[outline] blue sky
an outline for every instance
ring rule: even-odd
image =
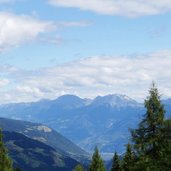
[[[146,93],[152,81],[156,81],[164,97],[171,97],[171,90],[170,83],[171,79],[169,75],[171,62],[171,2],[168,0],[153,0],[149,1],[145,0],[85,0],[35,0],[0,0],[0,63],[1,68],[0,81],[0,94],[2,98],[1,103],[28,101],[35,101],[44,98],[55,98],[60,95],[65,94],[75,94],[84,97],[94,97],[98,95],[103,95],[111,93],[126,94],[138,100],[142,100],[146,95]],[[100,79],[98,73],[102,73]],[[17,98],[14,92],[18,92]]]

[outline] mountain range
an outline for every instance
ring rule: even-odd
[[[55,149],[39,141],[30,138],[22,134],[15,132],[4,131],[3,134],[3,141],[4,141],[7,148],[8,148],[9,154],[13,161],[13,165],[15,168],[19,168],[25,171],[54,171],[58,170],[61,171],[65,171],[72,170],[79,162],[67,156],[63,155],[55,150]]]
[[[90,155],[79,147],[63,136],[54,130],[44,125],[40,124],[34,123],[18,120],[8,119],[4,118],[0,118],[0,128],[2,128],[4,132],[9,132],[12,136],[13,138],[13,134],[17,133],[19,133],[15,135],[21,134],[17,137],[25,136],[28,138],[29,142],[26,142],[27,139],[25,137],[25,142],[24,143],[28,144],[32,141],[38,141],[40,145],[40,143],[42,143],[52,148],[61,156],[69,158],[83,164],[84,165],[89,162],[90,158]],[[16,138],[15,141],[21,141]],[[36,143],[38,149],[38,143]]]
[[[119,153],[123,153],[125,149],[125,145],[129,140],[130,133],[129,132],[129,128],[135,128],[142,117],[145,113],[145,109],[142,103],[139,103],[125,95],[114,94],[114,95],[99,96],[94,99],[83,99],[79,97],[72,95],[65,95],[58,98],[54,100],[42,100],[37,102],[31,103],[21,103],[1,105],[0,108],[0,116],[9,118],[25,120],[33,122],[38,122],[46,125],[56,130],[63,135],[81,147],[85,150],[91,152],[95,146],[98,146],[102,153],[112,153],[112,155],[115,150]],[[171,106],[170,99],[162,101],[165,105],[166,111],[166,116],[170,116],[171,112]]]

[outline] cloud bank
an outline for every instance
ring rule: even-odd
[[[92,11],[99,14],[108,15],[116,15],[121,16],[134,17],[150,15],[155,15],[164,13],[169,12],[171,12],[171,1],[169,0],[122,0],[68,0],[49,0],[49,2],[53,5],[61,7],[68,7],[77,8],[81,10],[88,11]]]
[[[43,33],[45,33],[51,30],[53,26],[54,25],[50,22],[43,22],[32,18],[28,16],[23,15],[19,16],[14,14],[3,12],[1,12],[0,15],[0,52],[1,52],[9,48],[18,46],[21,44],[29,42],[34,40]]]
[[[56,23],[49,21],[41,21],[30,16],[22,15],[17,15],[10,13],[4,12],[0,12],[0,53],[3,52],[8,49],[13,47],[17,47],[23,44],[31,42],[37,40],[46,40],[46,42],[58,42],[58,41],[56,37],[54,41],[55,34],[57,34],[58,30],[62,28],[71,27],[83,27],[88,26],[93,23],[91,23],[87,21],[80,21],[74,22],[76,21],[66,22],[62,22]],[[52,33],[52,34],[49,38],[48,33]]]
[[[0,85],[3,86],[0,91],[1,101],[0,103],[14,102],[33,101],[45,98],[53,99],[61,95],[66,94],[73,94],[78,95],[82,97],[94,97],[98,95],[115,94],[125,94],[129,96],[138,100],[141,100],[146,97],[147,93],[153,79],[157,84],[159,88],[162,95],[166,96],[171,97],[171,88],[170,84],[171,80],[171,51],[163,51],[161,52],[131,56],[122,56],[90,57],[69,63],[68,63],[54,67],[44,68],[37,70],[33,71],[29,71],[17,69],[9,66],[1,67],[1,76],[3,79]],[[10,87],[7,85],[4,89],[4,85],[9,83],[10,81]]]

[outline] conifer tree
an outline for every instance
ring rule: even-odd
[[[2,138],[3,138],[2,134],[2,130],[0,128],[0,171],[13,171],[12,164],[12,163],[8,155],[7,154],[7,150],[4,145]]]
[[[89,167],[89,171],[105,171],[105,167],[102,159],[100,155],[97,147],[96,147],[93,154],[91,163]]]
[[[119,158],[117,152],[115,152],[113,159],[111,171],[121,171],[122,170],[121,165],[120,159]]]
[[[128,142],[126,152],[123,159],[123,163],[122,166],[124,171],[132,171],[134,166],[135,158],[134,154],[132,150],[131,144],[129,143]]]
[[[82,165],[78,164],[74,169],[74,171],[84,171],[84,169]]]
[[[164,137],[166,141],[165,140],[165,145],[162,152],[161,163],[162,164],[165,166],[165,170],[170,170],[171,166],[171,118],[167,119],[166,119],[164,123],[165,124],[163,132],[163,134],[166,136]]]
[[[134,147],[138,160],[136,164],[137,170],[163,170],[162,165],[160,162],[162,157],[162,150],[166,144],[165,139],[163,132],[164,124],[164,116],[165,112],[164,107],[161,103],[160,96],[156,87],[154,83],[153,83],[151,88],[149,92],[149,96],[145,101],[146,114],[145,114],[143,119],[140,123],[138,129],[132,130],[132,138],[134,145]]]

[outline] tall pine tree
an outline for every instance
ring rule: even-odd
[[[122,171],[121,164],[118,154],[115,152],[113,159],[111,171],[121,171],[121,169]]]
[[[123,170],[126,171],[132,171],[134,166],[135,158],[134,154],[132,150],[131,144],[129,143],[128,142],[126,152],[123,159],[122,164]]]
[[[171,166],[171,118],[167,119],[166,119],[164,123],[165,125],[163,131],[165,141],[165,145],[162,152],[161,163],[162,164],[165,166],[165,170],[170,170]]]
[[[102,159],[100,155],[97,147],[96,147],[93,154],[91,163],[89,167],[89,171],[105,171],[105,167]]]
[[[165,112],[164,107],[161,103],[160,96],[156,87],[154,83],[153,83],[151,88],[149,91],[149,96],[145,101],[146,114],[145,114],[143,119],[140,123],[138,129],[132,130],[132,138],[134,145],[134,147],[137,157],[138,160],[136,164],[137,170],[150,170],[148,171],[156,170],[161,171],[163,170],[163,166],[160,162],[162,157],[162,149],[164,148],[165,144],[165,138],[163,133],[164,123],[164,116]]]
[[[8,155],[7,156],[7,151],[4,145],[2,138],[3,138],[2,134],[2,130],[0,128],[0,171],[13,171],[12,164],[12,163]]]

